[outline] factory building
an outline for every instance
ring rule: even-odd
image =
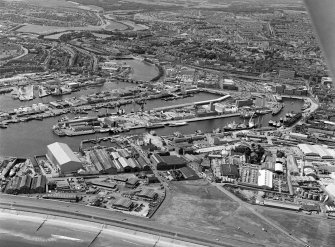
[[[68,145],[63,143],[56,142],[47,146],[47,156],[48,158],[52,163],[60,168],[61,173],[73,173],[78,171],[78,170],[83,168],[82,165],[81,161],[79,159],[73,152],[69,147]]]
[[[273,172],[272,172],[268,170],[259,170],[258,182],[258,186],[263,187],[268,189],[272,189],[273,185]]]

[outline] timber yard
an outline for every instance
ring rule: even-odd
[[[170,10],[174,4],[151,6],[146,9],[146,1],[140,1],[141,11],[131,10],[114,11],[111,6],[93,1],[53,2],[36,0],[36,2],[22,1],[27,8],[22,10],[20,3],[7,1],[0,7],[8,11],[8,17],[0,13],[0,87],[0,206],[3,212],[14,210],[21,213],[44,214],[124,228],[152,235],[158,242],[160,236],[180,242],[178,246],[229,246],[334,246],[335,192],[335,124],[334,85],[312,31],[306,10],[300,5],[283,5],[281,10],[257,8],[247,11],[240,9],[241,5],[227,4],[224,10],[215,10],[215,5],[203,0],[205,7]],[[56,16],[51,12],[55,7],[60,14]],[[66,8],[60,8],[57,4],[66,4]],[[41,19],[48,21],[42,26]]]

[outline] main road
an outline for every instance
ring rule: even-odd
[[[84,224],[96,223],[123,229],[122,231],[131,231],[135,234],[149,234],[152,236],[161,238],[170,243],[168,246],[179,246],[174,243],[181,241],[187,246],[193,244],[193,246],[231,246],[229,247],[235,246],[244,247],[259,246],[252,242],[205,233],[195,229],[188,229],[161,224],[153,220],[124,214],[120,212],[112,212],[112,211],[100,208],[86,206],[74,203],[66,203],[58,201],[40,199],[2,194],[0,198],[0,208],[1,208],[15,212],[29,212],[42,214],[52,216],[64,217],[70,219],[70,221],[77,220],[88,222]],[[202,229],[200,225],[198,229]]]

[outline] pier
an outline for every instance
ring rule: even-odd
[[[220,102],[225,100],[231,97],[230,95],[226,95],[217,99],[211,100],[202,101],[198,102],[188,103],[176,105],[168,106],[164,107],[160,107],[152,109],[152,111],[164,111],[179,108],[190,106],[199,105],[203,105],[213,103]]]

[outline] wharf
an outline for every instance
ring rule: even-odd
[[[158,124],[177,123],[182,121],[183,122],[194,122],[207,120],[223,118],[236,117],[240,115],[240,113],[231,113],[233,114],[217,115],[215,116],[199,117],[188,119],[184,119],[169,121],[161,122],[156,123]]]
[[[190,106],[199,105],[203,105],[211,103],[215,103],[218,102],[223,101],[231,97],[230,95],[226,95],[217,99],[202,101],[198,102],[188,103],[176,105],[161,107],[152,109],[152,111],[164,111],[179,108]]]

